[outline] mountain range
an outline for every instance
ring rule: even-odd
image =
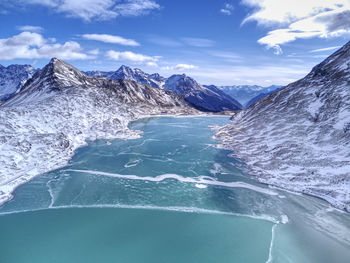
[[[248,167],[260,182],[320,197],[337,207],[350,212],[350,53],[350,41],[347,44],[316,66],[312,70],[307,76],[283,88],[256,102],[247,109],[236,114],[232,118],[232,123],[218,130],[217,137],[221,138],[223,147],[234,151],[234,155],[245,161]]]
[[[279,88],[279,86],[273,86],[265,88],[258,86],[243,86],[217,87],[213,85],[207,86],[201,85],[192,78],[183,74],[181,75],[173,75],[168,78],[162,77],[158,73],[148,74],[137,68],[131,68],[123,65],[116,71],[89,71],[83,72],[86,76],[102,77],[113,80],[123,79],[124,80],[130,80],[156,88],[163,88],[171,90],[181,96],[194,107],[203,111],[215,112],[240,110],[250,105],[252,102],[265,96]],[[31,78],[38,69],[35,69],[29,65],[11,65],[6,67],[0,66],[0,101],[5,101],[12,97],[15,93],[19,91],[27,80]],[[248,99],[252,100],[247,103]]]
[[[232,86],[222,86],[216,87],[219,89],[234,98],[242,104],[244,108],[245,108],[249,107],[252,103],[259,99],[264,97],[283,87],[284,86],[273,85],[266,87],[264,87],[256,85],[236,85]]]
[[[113,72],[89,71],[84,73],[87,75],[92,76],[104,77],[110,79],[118,79],[131,80],[157,88],[164,88],[169,90],[184,97],[184,99],[194,107],[200,110],[212,112],[231,111],[242,109],[242,105],[227,94],[218,90],[209,89],[205,86],[201,85],[192,78],[184,74],[180,75],[173,75],[168,78],[164,78],[157,73],[152,74],[148,74],[137,68],[133,69],[123,65],[117,71]]]

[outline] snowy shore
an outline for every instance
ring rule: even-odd
[[[38,175],[65,166],[72,157],[76,149],[85,145],[87,140],[106,139],[130,139],[139,137],[141,132],[128,129],[129,122],[141,118],[165,114],[172,115],[194,114],[196,112],[182,107],[155,107],[151,105],[130,106],[119,102],[103,93],[91,88],[87,88],[74,94],[64,94],[50,98],[40,102],[17,106],[0,107],[0,167],[0,205],[10,200],[13,192],[18,186],[29,181]]]

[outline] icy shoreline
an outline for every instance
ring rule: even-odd
[[[13,197],[12,193],[14,192],[16,188],[25,183],[31,180],[35,177],[48,172],[65,167],[69,162],[74,155],[76,150],[87,145],[87,141],[91,141],[101,139],[109,140],[114,139],[124,139],[126,140],[139,138],[142,133],[137,130],[131,130],[127,128],[131,122],[143,119],[151,118],[156,117],[173,117],[177,118],[192,117],[209,117],[214,115],[202,114],[204,115],[182,115],[181,113],[177,115],[162,114],[148,115],[141,115],[133,118],[129,120],[124,120],[126,125],[121,129],[119,134],[111,135],[113,134],[105,135],[96,134],[93,136],[92,134],[84,136],[75,140],[70,142],[74,145],[69,152],[64,152],[60,155],[50,156],[54,159],[57,158],[56,160],[52,160],[52,163],[47,163],[43,164],[43,167],[38,167],[34,170],[27,171],[27,173],[23,175],[19,175],[14,178],[9,178],[6,182],[1,182],[0,187],[0,206],[11,200]],[[35,159],[35,156],[33,156],[29,157]]]
[[[132,105],[123,103],[94,88],[79,89],[73,94],[61,94],[47,99],[43,101],[30,103],[24,105],[6,106],[0,107],[0,167],[0,206],[13,198],[12,193],[19,186],[41,174],[66,166],[78,148],[87,145],[87,141],[99,139],[131,139],[140,137],[140,132],[128,129],[129,123],[138,119],[151,117],[171,115],[178,116],[194,115],[198,112],[187,107],[180,106],[176,107],[148,105],[149,104]]]
[[[239,128],[233,133],[233,126],[227,125],[218,129],[215,138],[220,140],[218,147],[227,150],[231,151],[229,156],[240,160],[246,164],[247,173],[252,174],[255,179],[260,183],[283,190],[303,194],[322,199],[327,202],[336,209],[350,213],[349,198],[349,187],[345,176],[343,180],[335,181],[331,181],[342,176],[337,174],[337,167],[332,167],[321,163],[319,166],[313,166],[313,173],[310,174],[307,169],[303,167],[303,161],[298,164],[292,162],[288,164],[276,161],[274,166],[271,165],[272,155],[265,151],[262,151],[264,144],[269,142],[262,139],[261,143],[257,143],[258,138],[250,137],[248,135],[246,139],[242,140],[242,132]],[[342,167],[343,172],[350,168],[350,167],[346,166]],[[311,159],[312,154],[309,152],[307,154]]]

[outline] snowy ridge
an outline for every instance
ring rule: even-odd
[[[319,65],[315,66],[307,76],[258,101],[246,110],[237,114],[232,117],[232,123],[220,129],[216,136],[222,139],[222,147],[233,150],[234,155],[244,160],[252,172],[257,175],[257,179],[261,182],[291,190],[316,196],[324,199],[336,207],[350,212],[350,85],[350,42],[349,42]]]
[[[128,123],[139,118],[154,115],[166,114],[179,115],[196,114],[200,113],[189,106],[182,98],[168,91],[157,89],[131,81],[120,80],[116,81],[100,78],[88,77],[70,65],[57,59],[52,59],[44,69],[36,73],[31,80],[27,82],[21,91],[0,107],[0,153],[0,205],[12,198],[11,194],[16,187],[45,172],[65,166],[77,148],[86,144],[86,140],[122,138],[135,138],[139,136],[139,132],[128,129]]]
[[[155,88],[161,88],[165,82],[165,78],[160,76],[158,73],[150,74],[146,73],[141,70],[137,68],[133,69],[124,65],[122,65],[117,71],[113,72],[92,71],[84,72],[87,76],[103,77],[114,80],[120,79],[127,80],[132,80],[142,84],[145,84]]]
[[[19,90],[24,83],[33,76],[36,70],[31,66],[29,65],[11,65],[7,67],[0,65],[0,101],[6,100],[8,99]]]

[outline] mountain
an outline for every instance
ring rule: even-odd
[[[122,138],[137,138],[140,132],[128,128],[129,122],[138,118],[162,114],[182,115],[187,114],[199,114],[199,112],[190,107],[182,97],[167,90],[159,89],[128,80],[114,80],[87,76],[72,66],[57,59],[53,59],[40,71],[36,72],[32,78],[26,82],[21,90],[10,99],[0,106],[0,199],[0,204],[7,201],[12,197],[11,193],[19,185],[31,179],[37,175],[66,165],[78,147],[85,145],[87,140]]]
[[[245,161],[250,169],[261,182],[287,189],[320,197],[326,200],[336,207],[350,211],[350,53],[350,41],[347,44],[312,69],[308,75],[301,79],[260,100],[244,111],[232,116],[232,124],[225,126],[218,131],[217,136],[222,139],[222,147],[233,150],[235,155]]]
[[[167,79],[163,87],[175,93],[180,94],[184,97],[184,99],[196,108],[203,111],[217,112],[224,111],[233,111],[242,109],[242,105],[228,95],[215,89],[212,90],[199,84],[193,79],[189,77],[184,74],[180,75],[173,75]]]
[[[255,97],[259,96],[261,94],[269,94],[281,88],[282,86],[273,85],[268,87],[264,87],[256,85],[237,85],[233,86],[221,86],[217,88],[221,90],[224,92],[234,98],[247,108],[247,103]]]
[[[145,84],[155,88],[159,88],[164,84],[165,80],[166,79],[160,76],[160,75],[156,73],[154,74],[150,74],[146,73],[139,69],[135,68],[135,69],[122,65],[117,71],[113,72],[92,71],[84,72],[86,75],[91,76],[103,77],[115,80],[119,79],[128,80],[132,80],[142,84]]]
[[[116,80],[117,79],[131,80],[157,88],[164,88],[172,91],[184,97],[184,99],[196,108],[205,111],[218,112],[226,110],[237,110],[242,109],[242,105],[231,97],[223,92],[217,89],[214,90],[213,85],[212,89],[199,85],[195,80],[185,75],[173,75],[167,79],[161,76],[157,73],[151,74],[146,73],[139,69],[133,69],[124,65],[114,72],[90,71],[84,73],[89,76],[94,76],[103,77]]]
[[[6,67],[0,65],[0,101],[4,101],[10,98],[13,94],[17,92],[26,81],[33,76],[36,70],[31,66],[29,65],[10,65]]]
[[[247,108],[254,104],[257,101],[263,98],[268,96],[277,90],[272,90],[272,91],[264,93],[261,93],[251,99],[245,104],[245,108]],[[278,87],[277,91],[279,89]]]
[[[238,106],[241,109],[243,109],[243,106],[236,100],[229,95],[224,92],[216,87],[215,85],[204,85],[202,86],[214,92],[219,95],[223,98],[227,99],[228,100],[233,104]]]

